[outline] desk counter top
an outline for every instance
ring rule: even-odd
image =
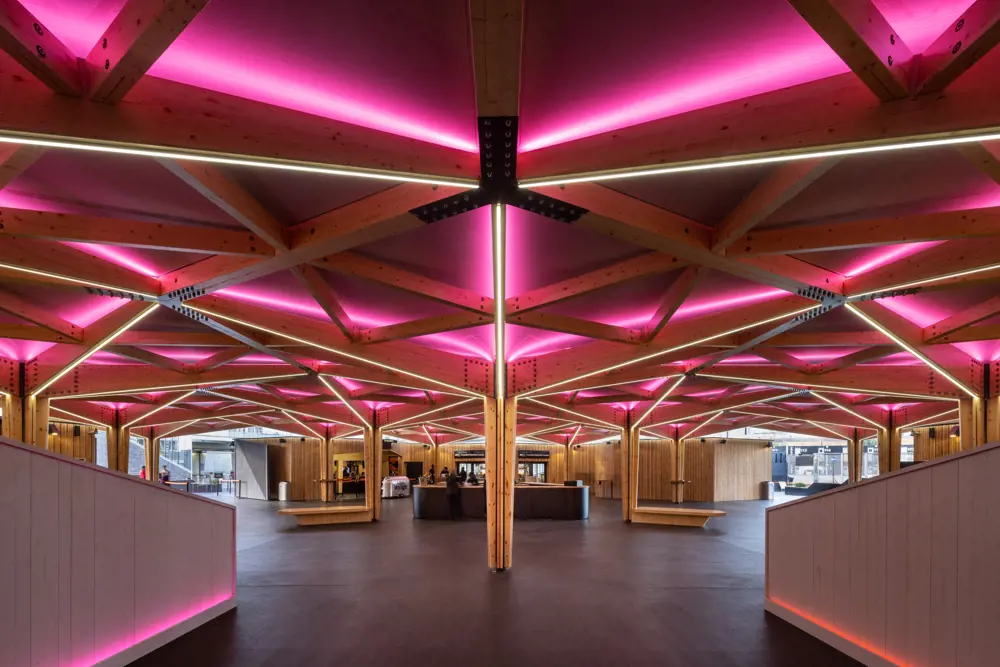
[[[553,484],[519,484],[514,487],[514,516],[518,519],[544,519],[577,520],[589,518],[589,486],[568,486]],[[413,505],[414,519],[448,519],[446,484],[413,485]],[[460,485],[460,499],[463,517],[485,519],[486,513],[486,498],[485,485],[467,485]]]

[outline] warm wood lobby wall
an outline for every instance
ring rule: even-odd
[[[56,426],[57,432],[49,435],[48,450],[71,458],[94,463],[96,455],[96,447],[98,427],[73,424],[64,422],[50,422],[50,426]]]
[[[933,427],[934,434],[932,438],[930,434],[932,427],[913,428],[914,446],[914,461],[927,461],[959,452],[961,449],[959,436],[950,434],[952,428],[948,425]]]

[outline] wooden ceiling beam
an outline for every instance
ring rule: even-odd
[[[852,278],[848,278],[845,283],[845,292],[852,296],[866,294],[932,280],[944,276],[1000,265],[994,244],[972,239],[963,239],[943,243],[921,251]],[[953,286],[983,279],[984,273],[975,273],[938,282],[937,288],[945,284]],[[932,286],[929,282],[926,286],[918,285],[922,290]]]
[[[993,104],[1000,54],[992,51],[944,95],[929,95],[883,103],[852,72],[739,99],[525,153],[518,158],[519,180],[526,185],[564,175],[580,176],[625,173],[641,169],[666,169],[698,163],[799,155],[850,144],[854,147],[884,145],[929,135],[952,136],[1000,126],[1000,108]]]
[[[822,391],[837,391],[849,393],[875,392],[880,395],[907,395],[948,398],[965,397],[964,393],[939,374],[922,365],[894,367],[891,373],[873,373],[871,369],[856,366],[831,372],[819,377],[779,367],[759,366],[745,366],[733,364],[708,371],[704,376],[733,381],[742,381],[748,384],[765,384],[772,382],[799,388],[810,388]],[[961,372],[956,368],[950,368],[948,372]]]
[[[978,303],[949,317],[923,328],[922,340],[926,343],[934,342],[939,339],[977,324],[1000,313],[1000,296],[994,296]]]
[[[84,332],[82,328],[55,315],[48,309],[42,308],[7,290],[0,288],[0,311],[10,314],[43,328],[54,334],[59,338],[58,342],[83,342]]]
[[[552,305],[571,298],[634,279],[668,272],[686,266],[686,263],[673,256],[652,252],[616,262],[610,265],[511,297],[506,299],[506,312],[511,313],[522,313]]]
[[[816,364],[812,364],[808,372],[817,375],[823,375],[830,372],[847,368],[860,364],[876,360],[900,351],[895,345],[876,345],[868,348],[864,348],[843,356]]]
[[[314,265],[338,274],[354,276],[399,289],[403,291],[425,297],[431,300],[472,312],[492,314],[494,310],[492,298],[480,295],[468,290],[437,281],[386,262],[379,261],[354,252],[347,251],[320,258]]]
[[[700,267],[688,267],[682,271],[667,289],[660,301],[658,308],[650,318],[642,331],[642,339],[646,342],[653,340],[673,316],[696,287],[701,283],[707,272],[706,268]]]
[[[0,144],[0,191],[5,188],[31,166],[43,154],[43,149],[32,146],[21,146],[13,144]]]
[[[288,246],[284,237],[285,233],[282,224],[276,219],[251,195],[241,186],[227,176],[216,166],[205,162],[181,160],[160,160],[162,166],[218,208],[266,243],[278,253],[287,252]]]
[[[232,255],[263,256],[274,255],[273,250],[260,238],[252,233],[242,231],[173,223],[158,223],[20,209],[5,207],[0,210],[0,237],[14,236],[24,238],[79,242],[162,250]]]
[[[953,344],[951,343],[996,340],[1000,340],[1000,324],[985,324],[975,326],[965,327],[951,333],[945,334],[931,341],[924,341],[932,345]]]
[[[815,285],[809,280],[815,272],[815,267],[802,266],[810,271],[804,276],[789,275],[787,270],[780,273],[766,267],[763,263],[743,262],[725,257],[710,251],[711,230],[701,224],[598,184],[579,183],[557,187],[552,186],[532,189],[588,210],[574,225],[663,253],[672,255],[688,262],[795,293],[811,291],[816,286],[839,294],[841,285]],[[805,265],[794,258],[785,258],[785,265]]]
[[[606,324],[569,316],[543,312],[535,310],[527,313],[510,313],[506,319],[507,323],[543,330],[569,334],[595,339],[636,345],[642,342],[642,330]]]
[[[762,347],[849,347],[879,345],[885,344],[885,337],[875,331],[860,331],[846,332],[812,332],[792,331],[781,334],[763,343]]]
[[[753,232],[737,240],[726,254],[733,256],[819,252],[893,244],[966,238],[987,238],[1000,235],[1000,207],[950,211],[916,215],[816,224],[805,224]]]
[[[175,372],[153,367],[131,366],[117,366],[110,373],[107,366],[84,364],[75,368],[69,377],[62,378],[44,393],[53,397],[83,395],[94,400],[102,400],[97,397],[125,396],[160,391],[188,391],[198,388],[209,388],[219,384],[250,383],[264,380],[271,381],[277,376],[294,376],[303,375],[302,371],[288,365],[270,364],[250,364],[234,366],[224,366],[195,375],[182,375]]]
[[[171,358],[137,347],[126,345],[109,345],[104,348],[105,351],[126,358],[167,369],[178,373],[189,374],[194,371],[189,365]]]
[[[839,160],[824,158],[815,159],[795,161],[778,165],[730,212],[713,233],[711,251],[721,254],[729,254],[728,249],[737,240],[746,234],[828,172]]]
[[[6,324],[0,324],[0,338],[69,344],[82,344],[81,340],[71,338],[40,326],[24,324]]]
[[[239,347],[239,343],[228,337],[213,331],[152,331],[140,329],[133,329],[124,333],[117,339],[118,343],[125,345],[198,347],[204,346],[219,347]]]
[[[191,286],[195,290],[210,292],[229,287],[318,260],[326,256],[422,227],[424,223],[409,211],[415,208],[448,196],[462,192],[462,188],[411,183],[404,183],[352,202],[292,227],[285,232],[289,250],[271,258],[241,267],[227,273],[215,276]],[[326,268],[321,260],[317,265]]]
[[[523,0],[469,0],[469,7],[476,92],[477,116],[482,117],[516,117],[519,113],[519,100],[521,61],[521,41],[523,26]]]
[[[190,365],[193,372],[198,373],[214,369],[245,356],[250,352],[250,348],[240,345],[232,347],[225,348],[217,352]]]
[[[358,336],[358,342],[364,344],[381,343],[439,333],[461,330],[493,323],[493,318],[484,313],[458,312],[445,315],[436,315],[390,325],[361,330]]]
[[[0,0],[0,49],[8,54],[42,83],[53,91],[62,95],[77,96],[82,93],[80,68],[77,57],[38,19],[17,0]]]
[[[299,281],[309,292],[312,297],[337,327],[341,329],[347,339],[353,342],[357,341],[359,337],[359,330],[343,307],[339,297],[332,287],[316,268],[310,265],[303,265],[293,269],[293,273]]]
[[[207,4],[209,0],[127,0],[91,51],[86,60],[91,72],[89,94],[92,100],[107,103],[115,103],[121,100]]]
[[[994,0],[977,0],[962,13],[922,54],[919,61],[919,83],[914,89],[914,93],[930,93],[940,91],[949,85],[974,65],[1000,41],[1000,4]]]
[[[154,279],[101,259],[97,257],[55,241],[27,239],[12,236],[4,238],[0,246],[0,262],[12,266],[105,286],[126,292],[139,293],[155,296],[160,294],[160,281]],[[11,274],[22,280],[50,284],[81,284],[40,274],[12,270]]]
[[[803,372],[809,372],[810,364],[780,349],[772,347],[754,347],[750,352],[791,370]]]
[[[25,77],[23,66],[6,57],[0,57],[0,99],[4,99],[4,115],[0,123],[0,129],[73,140],[108,142],[125,147],[141,147],[173,153],[188,151],[303,166],[406,176],[427,175],[474,180],[479,172],[478,156],[471,144],[455,148],[427,142],[147,75],[138,80],[125,98],[113,106],[65,96],[52,96],[50,88],[32,77]],[[24,24],[34,34],[31,20]],[[31,53],[35,52],[35,41],[30,42]]]
[[[788,0],[797,11],[867,87],[883,102],[906,98],[909,94],[913,54],[871,0]]]

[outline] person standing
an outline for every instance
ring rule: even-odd
[[[140,479],[145,480],[147,479],[146,467],[142,466],[140,470],[138,475]]]
[[[170,474],[166,466],[164,465],[159,475],[159,479],[160,483],[167,484],[170,480]]]
[[[461,518],[461,502],[459,480],[457,475],[452,471],[446,478],[446,494],[448,505],[449,520],[456,520]]]
[[[432,464],[429,469],[428,478],[428,484],[433,485],[436,483],[435,466]]]

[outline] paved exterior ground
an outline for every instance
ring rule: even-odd
[[[266,667],[337,665],[537,665],[775,666],[816,667],[858,664],[764,611],[764,502],[719,503],[729,516],[711,521],[707,529],[652,527],[621,523],[619,501],[594,499],[587,522],[520,521],[515,524],[513,568],[499,575],[486,569],[486,523],[413,521],[409,499],[385,500],[383,520],[376,524],[298,529],[291,518],[277,516],[278,503],[238,500],[238,608],[133,664],[143,667],[164,665]]]

